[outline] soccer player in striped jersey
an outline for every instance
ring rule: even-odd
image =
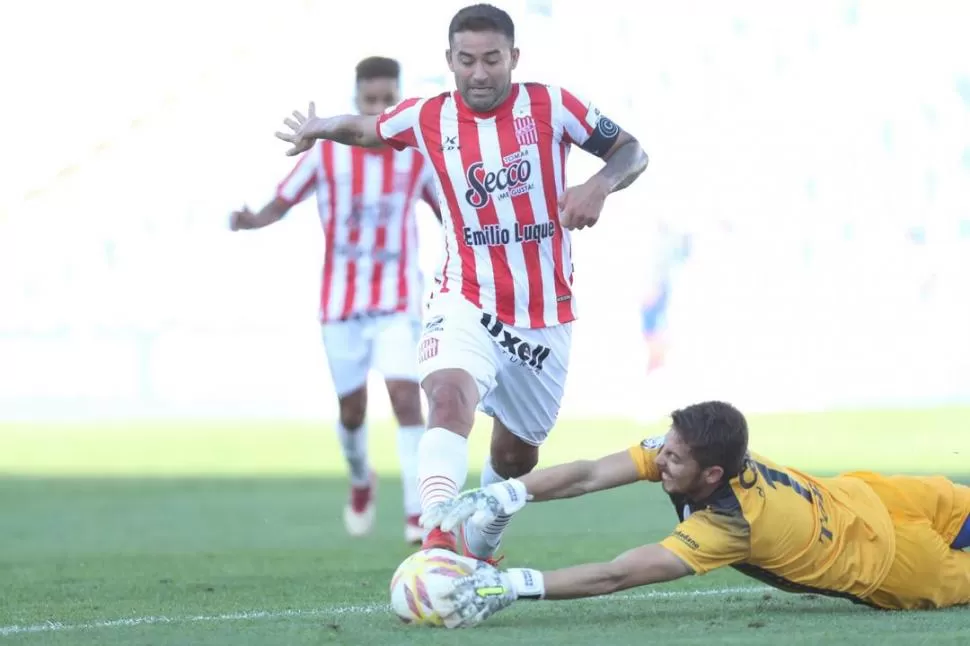
[[[405,537],[410,544],[420,542],[423,534],[417,522],[421,507],[417,486],[417,450],[424,427],[416,358],[423,284],[417,250],[418,236],[414,207],[418,198],[426,201],[440,218],[430,166],[416,149],[398,151],[387,145],[368,150],[325,141],[306,150],[288,176],[278,185],[276,197],[255,214],[246,208],[231,214],[231,230],[262,228],[280,220],[293,206],[315,193],[325,241],[320,310],[323,341],[339,404],[338,437],[350,471],[351,493],[343,514],[347,532],[356,537],[371,531],[375,517],[374,481],[368,462],[366,414],[368,373],[372,367],[383,375],[398,425],[398,445],[404,491]],[[399,101],[399,63],[391,58],[373,57],[361,61],[356,67],[356,104],[364,118],[374,118]]]
[[[511,81],[519,56],[511,17],[490,4],[476,4],[459,10],[449,24],[447,62],[455,78],[456,90],[428,98],[409,98],[376,117],[348,115],[317,119],[312,103],[307,117],[297,113],[285,122],[293,132],[276,135],[293,145],[287,154],[299,154],[321,139],[367,147],[386,144],[400,150],[419,150],[433,166],[445,234],[445,259],[426,311],[418,358],[422,385],[429,402],[429,423],[419,448],[418,474],[422,511],[427,513],[456,496],[468,473],[467,438],[472,429],[476,407],[493,418],[491,452],[482,469],[482,485],[531,472],[538,459],[538,451],[558,417],[569,361],[572,322],[576,317],[570,231],[596,225],[608,194],[628,186],[647,168],[647,157],[637,140],[590,104],[564,88],[537,83],[518,83]],[[492,559],[509,518],[500,516],[487,526],[464,525],[464,550],[479,559]],[[567,155],[575,146],[606,161],[602,169],[583,183],[568,187],[565,175]],[[457,535],[434,528],[424,540],[423,546],[457,550]]]

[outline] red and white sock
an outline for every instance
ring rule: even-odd
[[[468,469],[467,438],[443,428],[428,428],[422,435],[418,447],[417,471],[418,477],[418,488],[422,513],[427,511],[433,505],[447,501],[458,495],[466,480]]]

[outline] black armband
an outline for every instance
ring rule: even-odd
[[[618,138],[621,131],[620,127],[614,122],[605,116],[600,115],[593,131],[588,138],[580,147],[583,150],[601,158],[605,156]]]

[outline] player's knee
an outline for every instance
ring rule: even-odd
[[[429,427],[442,427],[466,436],[473,426],[475,407],[477,403],[477,390],[471,377],[465,373],[449,372],[445,374],[430,375],[423,384],[427,396],[429,408]]]
[[[351,430],[356,429],[364,424],[366,413],[366,392],[362,389],[340,398],[339,404],[340,414],[340,421],[344,428]]]
[[[496,473],[504,478],[513,478],[520,477],[532,471],[538,462],[538,448],[529,446],[513,448],[501,448],[493,447],[491,454],[492,467]]]

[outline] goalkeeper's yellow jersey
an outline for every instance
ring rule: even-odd
[[[793,592],[813,592],[863,602],[885,580],[895,555],[895,533],[888,509],[868,484],[856,477],[816,478],[751,453],[741,474],[727,482],[707,500],[692,501],[680,496],[670,496],[681,522],[661,544],[682,559],[698,575],[727,565],[773,586]],[[656,438],[629,449],[642,479],[658,482],[661,474],[654,461],[662,446],[662,438]]]

